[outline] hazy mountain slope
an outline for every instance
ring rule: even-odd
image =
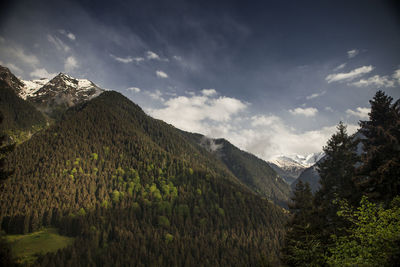
[[[289,185],[295,181],[304,169],[303,168],[299,169],[297,167],[294,171],[292,168],[286,169],[282,168],[275,164],[271,162],[268,162],[269,166],[281,177],[283,178],[285,182]]]
[[[294,190],[295,187],[298,182],[301,181],[304,183],[309,183],[312,191],[314,194],[320,187],[320,182],[319,184],[320,177],[317,169],[317,165],[314,165],[304,170],[300,175],[291,185],[291,189]]]
[[[191,265],[202,262],[206,265],[259,265],[266,259],[276,264],[286,216],[281,209],[254,194],[240,183],[232,173],[210,153],[194,144],[180,131],[161,121],[150,118],[136,105],[117,92],[106,92],[91,101],[77,105],[70,109],[53,125],[19,146],[10,156],[9,167],[15,169],[15,173],[0,186],[1,227],[8,232],[17,233],[32,231],[42,226],[53,225],[59,227],[62,233],[77,236],[78,240],[72,247],[41,259],[40,265],[89,265],[90,261],[102,265],[138,263],[145,265]]]
[[[199,144],[210,152],[223,162],[226,166],[242,183],[261,196],[266,197],[275,203],[280,205],[286,207],[290,192],[290,188],[266,162],[249,153],[241,150],[233,145],[225,139],[211,139],[199,134],[191,134],[187,133],[195,143]]]

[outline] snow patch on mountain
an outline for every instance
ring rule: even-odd
[[[294,167],[303,168],[307,168],[313,165],[321,159],[325,154],[324,152],[318,152],[316,153],[312,153],[308,155],[305,156],[301,155],[291,155],[285,156],[281,155],[270,161],[271,162],[277,165],[282,168]]]
[[[42,87],[49,82],[49,79],[45,78],[41,78],[43,79],[29,80],[21,80],[24,85],[21,89],[19,96],[25,100],[29,97],[33,97],[34,93],[35,93]]]

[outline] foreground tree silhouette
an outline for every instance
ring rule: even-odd
[[[341,122],[337,125],[337,132],[328,140],[327,145],[323,149],[326,155],[325,159],[318,164],[319,172],[321,177],[320,182],[321,186],[320,190],[316,192],[314,202],[317,212],[314,221],[318,230],[319,238],[324,245],[331,243],[330,236],[333,234],[340,235],[341,228],[346,226],[346,222],[341,218],[337,216],[338,207],[333,201],[338,198],[342,199],[346,199],[352,203],[358,203],[358,197],[357,191],[352,179],[355,172],[355,166],[357,161],[356,148],[357,144],[352,137],[347,134],[346,126]]]
[[[379,90],[371,101],[371,111],[369,114],[369,120],[360,122],[361,127],[360,131],[366,138],[362,140],[363,146],[365,153],[362,158],[362,164],[359,169],[358,174],[355,180],[363,193],[373,200],[379,201],[383,201],[387,204],[396,196],[400,194],[400,102],[398,101],[392,105],[393,98]]]
[[[313,204],[313,196],[310,187],[308,183],[304,184],[301,180],[296,185],[296,187],[293,193],[292,202],[289,204],[289,208],[292,214],[292,217],[287,226],[287,232],[284,246],[282,250],[282,261],[289,266],[308,266],[313,265],[317,266],[321,264],[321,255],[322,249],[319,240],[317,240],[311,219],[314,211]]]

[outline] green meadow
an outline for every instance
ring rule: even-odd
[[[38,255],[43,254],[50,252],[54,252],[58,250],[66,247],[70,245],[74,242],[74,238],[59,235],[56,228],[44,228],[42,230],[24,235],[8,235],[7,239],[11,247],[12,255],[16,262],[23,264],[31,264],[36,260]]]

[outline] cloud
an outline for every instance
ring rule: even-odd
[[[59,32],[60,33],[68,38],[73,41],[77,40],[76,39],[76,37],[73,33],[69,32],[65,31],[67,30],[60,29]]]
[[[57,49],[57,50],[61,51],[68,52],[70,51],[70,47],[67,45],[61,40],[57,37],[49,34],[47,36],[47,40],[54,45]]]
[[[215,94],[217,93],[215,89],[205,89],[201,90],[202,94],[206,96],[216,95]]]
[[[3,37],[3,41],[1,43],[0,47],[2,54],[6,55],[11,58],[12,58],[14,65],[16,60],[20,61],[23,65],[25,65],[29,66],[33,68],[40,64],[39,60],[35,55],[26,53],[23,48],[17,45],[13,44],[7,44],[6,40]]]
[[[140,88],[136,87],[130,87],[125,90],[131,91],[137,93],[138,93],[142,90]]]
[[[400,69],[397,69],[392,76],[396,81],[397,79],[397,81],[400,86]]]
[[[161,91],[159,90],[154,91],[156,92],[148,92],[147,94],[152,98],[155,100],[158,100],[163,102],[166,100],[161,96],[163,95]]]
[[[301,108],[299,107],[293,110],[291,109],[290,108],[289,112],[294,115],[303,115],[307,117],[311,117],[316,115],[318,112],[319,111],[315,108]]]
[[[200,133],[213,138],[225,138],[239,148],[254,154],[265,160],[269,160],[278,155],[302,154],[304,155],[315,152],[319,152],[334,132],[336,132],[336,125],[329,126],[318,129],[308,131],[298,132],[291,127],[285,124],[281,118],[273,114],[268,115],[258,114],[251,116],[245,116],[248,111],[249,104],[245,103],[238,99],[230,97],[213,94],[206,95],[202,93],[198,95],[194,93],[188,96],[179,96],[171,98],[163,102],[163,107],[154,109],[145,109],[149,114],[154,117],[165,121],[185,131]],[[358,125],[349,125],[348,129],[349,133],[355,132]]]
[[[330,107],[328,106],[324,108],[326,109],[324,110],[332,112],[335,111]]]
[[[394,87],[395,85],[395,80],[391,80],[388,76],[382,76],[376,75],[366,79],[362,79],[356,82],[351,83],[351,85],[353,85],[357,87],[366,87],[370,86],[383,87],[387,88],[390,87]]]
[[[368,113],[372,110],[369,108],[367,108],[357,107],[355,111],[350,109],[347,109],[346,112],[349,116],[353,116],[357,117],[361,119],[368,119],[369,117]]]
[[[344,63],[340,65],[335,68],[334,71],[337,71],[344,68],[347,64],[348,63]]]
[[[269,126],[274,124],[275,123],[280,122],[280,118],[274,115],[267,116],[263,115],[257,115],[252,117],[251,118],[251,124],[253,127],[264,126]]]
[[[363,66],[346,73],[342,73],[332,74],[328,75],[325,79],[328,83],[341,81],[344,80],[351,80],[355,78],[363,75],[372,71],[374,68],[374,67],[370,65],[368,66]]]
[[[178,61],[182,61],[182,57],[180,56],[174,55],[173,58]]]
[[[214,97],[210,95],[195,95],[191,96],[180,96],[171,98],[164,102],[164,107],[160,109],[150,109],[149,111],[150,115],[172,124],[181,129],[194,132],[203,132],[207,127],[208,123],[214,124],[217,123],[220,127],[224,127],[223,125],[231,120],[232,116],[246,109],[247,105],[239,100],[231,97]],[[215,126],[214,131],[217,129]]]
[[[118,57],[111,54],[110,53],[110,57],[111,57],[115,60],[122,63],[129,63],[134,62],[138,63],[145,60],[143,59],[145,58],[140,57],[136,57],[134,58],[129,56],[124,58]]]
[[[31,77],[36,78],[49,78],[49,79],[54,77],[55,75],[56,77],[56,73],[50,73],[44,68],[40,68],[36,69],[32,72],[30,74]]]
[[[359,54],[359,50],[355,49],[347,51],[348,58],[353,58]]]
[[[147,59],[152,60],[160,60],[159,54],[158,56],[156,53],[155,53],[151,51],[147,51]]]
[[[325,91],[324,91],[320,93],[315,93],[310,95],[305,98],[308,100],[310,100],[321,96],[325,94],[327,92]]]
[[[0,62],[0,66],[1,65],[8,67],[14,74],[21,75],[23,74],[23,70],[14,64],[12,63],[6,63]]]
[[[156,72],[157,77],[162,78],[168,78],[168,76],[165,72],[158,70]]]
[[[69,72],[75,69],[79,66],[78,62],[74,56],[70,56],[65,60],[64,67],[64,68],[66,72]]]

